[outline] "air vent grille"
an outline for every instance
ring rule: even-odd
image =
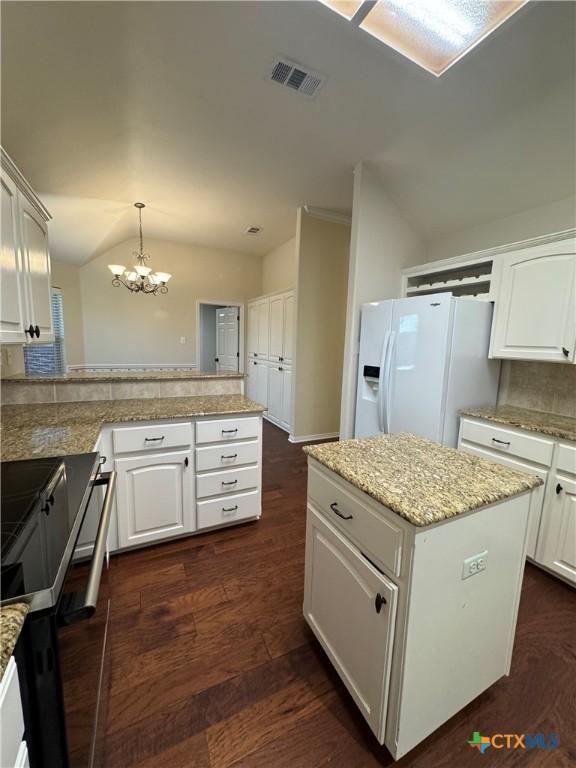
[[[287,87],[310,98],[314,97],[323,85],[326,79],[324,75],[306,68],[284,57],[275,61],[272,67],[270,75],[270,79],[277,84]]]
[[[262,230],[262,228],[257,226],[250,226],[245,230],[245,234],[250,235],[259,235]]]

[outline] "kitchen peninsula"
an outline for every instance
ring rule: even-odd
[[[509,675],[526,550],[528,515],[531,491],[542,483],[540,479],[408,434],[400,434],[305,447],[308,458],[308,490],[304,616],[380,743],[384,744],[397,760],[502,677]]]

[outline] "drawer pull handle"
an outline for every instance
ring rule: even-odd
[[[145,442],[155,442],[164,440],[166,438],[163,436],[159,436],[161,437],[147,437],[145,438]]]
[[[222,512],[225,513],[229,513],[234,512],[238,510],[238,505],[236,505],[232,507],[222,508]]]
[[[377,593],[375,600],[375,607],[376,611],[378,614],[380,613],[382,608],[387,602],[385,598],[379,593]]]
[[[559,482],[556,486],[555,490],[557,495],[558,495],[563,491],[563,487]]]
[[[222,481],[221,485],[233,485],[237,484],[238,480],[236,479],[232,481]]]
[[[510,441],[503,441],[496,438],[491,438],[493,442],[503,445],[509,446],[511,445]]]
[[[237,454],[234,454],[230,455],[221,455],[221,460],[231,460],[237,458]]]
[[[226,433],[236,433],[238,432],[238,428],[234,428],[236,429],[223,429],[221,430],[223,434]]]
[[[330,506],[331,510],[338,516],[343,519],[348,520],[353,518],[353,514],[345,514],[343,513],[338,509],[337,502],[334,502],[330,504]]]

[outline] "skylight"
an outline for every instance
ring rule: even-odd
[[[374,1],[321,0],[325,5],[436,76],[442,74],[524,5],[529,0],[382,0]]]

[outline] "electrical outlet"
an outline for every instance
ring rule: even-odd
[[[181,336],[179,340],[180,342],[180,344],[184,345],[186,342],[186,338],[185,336]]]
[[[465,579],[477,574],[485,570],[487,563],[487,550],[463,560],[462,579]]]

